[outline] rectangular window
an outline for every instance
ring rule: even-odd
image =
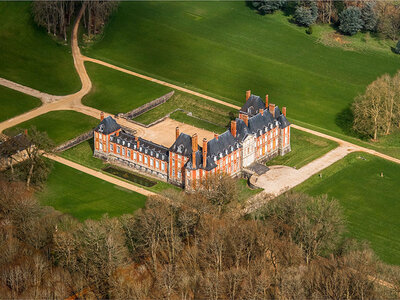
[[[139,154],[139,161],[142,162],[142,154]]]
[[[110,144],[110,151],[113,151],[113,144]]]
[[[146,155],[144,158],[144,163],[147,164],[148,164],[148,158]]]
[[[128,157],[130,158],[131,156],[131,151],[129,149],[127,152]]]
[[[99,149],[102,150],[103,150],[103,144],[101,143],[99,143]]]
[[[176,172],[178,173],[178,178],[181,178],[181,172],[180,171]]]
[[[172,159],[172,167],[176,166],[175,165],[175,161],[176,160]]]
[[[100,132],[99,134],[99,139],[103,138],[102,137],[102,134]]]
[[[137,158],[137,153],[135,151],[133,154],[133,159],[136,160]]]
[[[162,171],[166,170],[165,169],[165,163],[162,163],[161,166]]]
[[[172,170],[172,176],[175,177],[175,170]]]
[[[154,159],[151,158],[150,161],[150,166],[153,167],[154,165]]]
[[[159,162],[160,161],[156,160],[156,168],[159,169]]]
[[[125,156],[125,148],[122,148],[122,155]]]
[[[178,168],[181,168],[181,163],[182,162],[178,161]]]
[[[117,146],[117,153],[120,153],[120,146]]]

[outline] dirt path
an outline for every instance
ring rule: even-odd
[[[121,180],[117,179],[113,177],[86,167],[63,158],[58,156],[52,155],[45,155],[46,157],[55,161],[73,168],[82,172],[98,178],[113,184],[135,192],[148,196],[157,195],[152,192]]]

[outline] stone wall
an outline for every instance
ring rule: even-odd
[[[93,134],[94,130],[93,129],[76,137],[58,146],[53,150],[56,152],[61,152],[71,148],[91,138],[93,138]]]

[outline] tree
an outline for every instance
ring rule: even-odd
[[[396,54],[400,54],[400,39],[397,43],[395,49],[394,47],[394,51]]]
[[[262,0],[253,0],[252,3],[253,7],[254,7],[262,14],[268,14],[272,13],[277,10],[283,7],[285,1],[281,0],[276,1]]]
[[[375,31],[377,24],[378,21],[378,17],[375,11],[376,2],[372,1],[368,1],[367,3],[366,1],[361,11],[362,19],[364,22],[364,29],[368,31]]]
[[[400,24],[400,7],[391,1],[378,1],[375,8],[378,18],[377,31],[385,38],[389,38],[393,40],[397,40],[399,36]]]
[[[356,7],[351,6],[346,9],[340,13],[339,18],[340,23],[339,28],[342,33],[350,35],[354,35],[355,34],[363,28],[364,24],[364,22],[361,17],[361,10],[357,7]]]
[[[310,2],[309,6],[303,5],[298,5],[295,12],[294,17],[296,21],[296,23],[302,26],[308,27],[313,24],[316,20],[318,16],[318,10],[316,5],[315,2]]]

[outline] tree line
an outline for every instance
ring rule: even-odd
[[[400,128],[400,71],[392,77],[388,74],[384,74],[369,85],[366,89],[365,93],[356,97],[352,107],[354,116],[353,127],[355,131],[363,136],[371,138],[376,142],[381,135],[388,135],[392,132],[394,128]]]
[[[0,296],[6,298],[63,298],[71,296],[92,299],[163,299],[208,299],[327,298],[363,299],[370,298],[397,298],[399,290],[389,289],[379,284],[374,278],[379,277],[399,285],[399,268],[383,265],[367,246],[344,238],[345,224],[338,202],[324,196],[313,198],[305,195],[290,193],[270,202],[256,213],[245,217],[236,216],[239,196],[233,178],[216,178],[209,182],[217,187],[215,191],[200,189],[191,194],[169,190],[162,196],[150,197],[142,210],[116,218],[103,217],[99,220],[88,220],[80,222],[51,208],[40,206],[24,183],[0,177],[0,243],[2,251],[0,258]]]
[[[383,38],[388,38],[395,40],[399,38],[400,28],[400,5],[395,1],[353,0],[333,1],[335,0],[311,0],[294,2],[283,0],[274,1],[262,0],[252,0],[251,3],[261,14],[268,14],[280,9],[284,10],[292,15],[295,22],[301,26],[308,27],[315,23],[330,24],[335,24],[341,33],[349,35],[353,35],[359,31],[372,32],[380,34]]]
[[[88,37],[99,33],[112,13],[118,6],[118,2],[109,0],[99,1],[101,0],[86,1],[66,1],[62,0],[58,1],[43,1],[37,0],[32,3],[32,12],[35,23],[40,26],[46,28],[47,32],[55,36],[60,37],[67,41],[67,31],[76,12],[83,5],[85,5],[85,9],[82,22],[87,31]]]

